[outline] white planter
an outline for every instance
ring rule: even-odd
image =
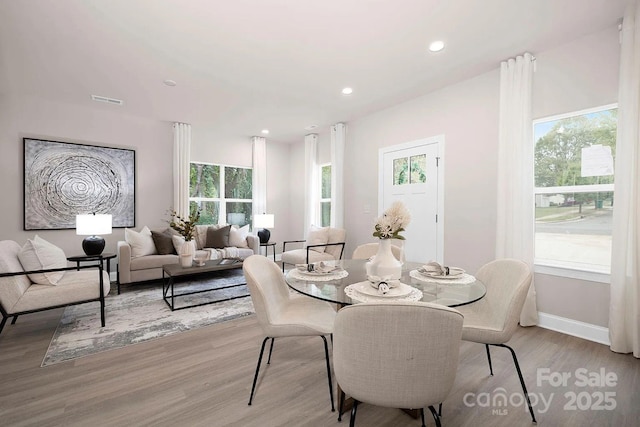
[[[192,265],[196,250],[195,244],[195,240],[190,240],[181,245],[179,251],[180,262],[183,267],[188,267]]]

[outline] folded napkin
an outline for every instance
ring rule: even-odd
[[[401,282],[398,280],[391,280],[391,276],[380,277],[372,275],[367,277],[368,281],[370,282],[373,287],[377,289],[379,294],[383,295],[389,292],[390,289],[396,287]]]
[[[432,261],[425,265],[424,265],[418,270],[420,273],[432,276],[452,276],[464,274],[464,270],[459,268],[454,267],[450,267],[444,266],[434,261]]]
[[[322,262],[307,264],[296,264],[296,268],[300,271],[307,272],[316,272],[321,274],[324,273],[329,273],[335,270],[337,270],[337,266],[327,264],[321,261]]]

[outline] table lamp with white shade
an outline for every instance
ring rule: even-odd
[[[105,245],[105,240],[98,235],[112,234],[112,215],[108,214],[82,214],[76,216],[76,234],[89,236],[83,240],[82,245],[84,251],[87,256],[95,256],[99,255],[103,252]]]
[[[267,243],[270,238],[270,233],[269,228],[274,228],[274,214],[259,214],[254,216],[253,221],[253,225],[254,229],[260,228],[263,229],[257,232],[261,244],[262,243]]]

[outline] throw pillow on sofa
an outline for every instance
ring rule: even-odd
[[[144,226],[140,232],[127,228],[125,228],[125,240],[131,247],[131,257],[135,258],[148,255],[152,255],[157,253],[151,231],[147,226]]]
[[[18,258],[25,271],[60,268],[67,267],[67,261],[63,250],[36,235],[33,240],[28,240],[18,254]],[[48,285],[56,285],[63,276],[65,272],[48,272],[50,273],[30,274],[28,275],[31,281],[37,284]]]
[[[242,248],[248,248],[247,239],[249,232],[249,224],[239,228],[235,225],[231,227],[229,237],[229,246],[233,247]]]
[[[177,254],[172,239],[172,235],[166,231],[163,232],[151,231],[152,237],[157,253],[161,255],[173,254]]]
[[[230,225],[223,227],[219,228],[209,227],[207,230],[206,248],[216,248],[221,249],[226,248],[231,246],[229,240],[231,226]]]

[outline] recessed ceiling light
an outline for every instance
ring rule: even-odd
[[[269,134],[269,130],[268,129],[264,129],[260,132],[263,134]]]
[[[432,42],[429,46],[429,50],[432,52],[438,52],[444,49],[444,42],[439,40]]]
[[[176,81],[170,79],[166,79],[165,81],[164,79],[164,84],[172,87],[177,85]]]
[[[352,94],[353,90],[353,89],[349,87],[346,87],[342,89],[342,94],[344,95],[348,95]]]

